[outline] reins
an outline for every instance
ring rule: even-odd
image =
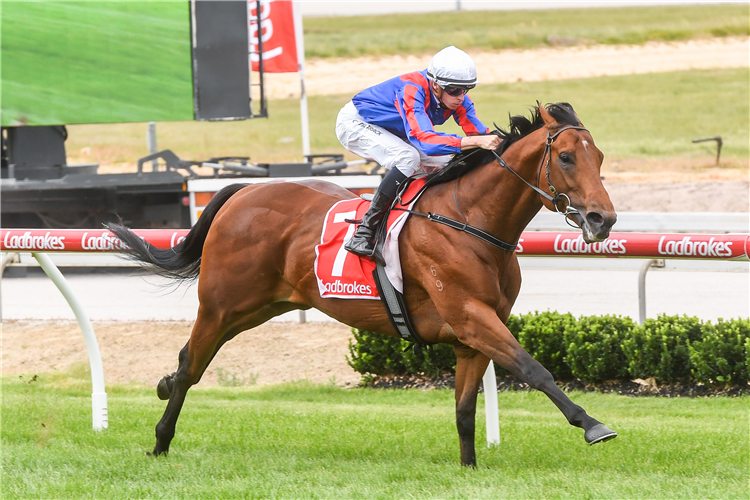
[[[492,152],[500,165],[512,173],[533,190],[541,196],[551,202],[555,208],[556,212],[566,217],[567,222],[567,215],[580,212],[570,205],[570,198],[564,193],[559,193],[551,182],[550,175],[551,146],[555,139],[563,132],[570,129],[579,130],[588,130],[584,127],[580,126],[566,126],[559,130],[554,135],[550,135],[548,130],[545,147],[538,171],[536,187],[527,181],[514,170],[508,166],[506,162],[493,150]],[[545,174],[550,192],[554,195],[554,197],[545,192],[538,187],[540,181],[542,168],[545,168]],[[564,212],[561,212],[558,207],[558,203],[564,198],[566,199],[566,207]]]
[[[501,166],[512,173],[525,184],[544,198],[551,202],[555,208],[556,212],[562,215],[568,224],[572,226],[567,216],[571,214],[580,213],[577,209],[571,206],[570,198],[564,193],[558,192],[551,181],[550,174],[551,146],[555,139],[563,132],[567,130],[587,130],[584,126],[569,126],[564,127],[551,136],[548,130],[545,147],[538,171],[536,186],[530,183],[514,170],[492,149],[492,152]],[[391,209],[405,212],[427,218],[431,221],[440,223],[469,234],[506,251],[515,251],[518,243],[507,243],[480,229],[468,224],[466,217],[463,223],[439,214],[424,213],[408,209],[392,207]],[[403,205],[409,205],[420,196],[430,184],[428,180],[410,200],[404,202],[401,197],[409,183],[405,182],[393,204],[397,201]],[[541,172],[544,167],[545,175],[551,195],[539,188]],[[558,204],[564,197],[566,201],[566,207],[564,212],[559,211]],[[460,214],[464,215],[459,206],[454,187],[454,200]],[[478,148],[467,156],[479,151]],[[456,187],[458,182],[458,178],[456,178]]]

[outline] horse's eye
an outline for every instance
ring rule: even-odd
[[[572,163],[572,157],[569,153],[565,152],[564,152],[559,155],[560,160],[565,164],[568,164]]]

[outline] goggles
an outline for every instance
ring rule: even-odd
[[[474,88],[473,84],[472,86],[449,86],[441,87],[444,92],[453,97],[458,97],[467,93]]]

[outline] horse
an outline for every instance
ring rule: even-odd
[[[514,248],[523,230],[542,206],[557,212],[581,229],[586,243],[606,240],[617,215],[600,178],[603,155],[569,103],[542,105],[538,102],[530,108],[531,117],[512,116],[508,131],[495,127],[502,141],[497,151],[472,150],[458,154],[450,165],[436,174],[444,177],[424,192],[413,207],[414,211],[439,213],[468,223],[514,246],[502,249],[453,228],[413,215],[402,229],[399,242],[406,308],[416,330],[425,343],[450,343],[457,357],[455,380],[456,421],[462,465],[475,467],[475,420],[477,396],[482,378],[491,359],[533,388],[544,392],[572,425],[583,429],[587,444],[605,441],[618,435],[573,402],[555,383],[550,373],[527,353],[505,325],[520,289],[521,274]],[[108,226],[126,245],[128,256],[157,272],[180,282],[198,279],[199,308],[189,340],[179,353],[177,370],[158,381],[157,396],[169,402],[155,430],[156,443],[149,455],[165,455],[175,434],[175,426],[189,388],[198,383],[218,350],[235,336],[288,311],[315,308],[337,320],[358,329],[397,336],[383,303],[375,300],[321,298],[313,267],[324,217],[334,202],[355,197],[350,191],[324,181],[312,179],[293,182],[226,186],[214,196],[184,240],[170,250],[152,247],[120,223]],[[547,185],[539,183],[544,172]]]

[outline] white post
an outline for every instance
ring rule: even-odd
[[[14,262],[19,262],[19,253],[7,253],[0,261],[0,280],[2,280],[2,277],[7,266]],[[0,321],[2,321],[2,305],[1,307],[2,300],[1,291],[0,294]]]
[[[301,124],[302,130],[302,143],[303,155],[310,155],[310,149],[309,124],[308,116],[307,97],[305,87],[304,64],[305,59],[304,48],[304,40],[302,20],[301,9],[294,5],[297,2],[293,2],[293,11],[295,35],[300,82],[301,93],[300,102]]]
[[[158,150],[156,132],[156,122],[148,122],[147,143],[149,154],[153,154],[159,151]],[[158,160],[151,160],[152,167],[152,171],[154,172],[158,171]]]
[[[41,267],[61,292],[73,311],[83,334],[89,355],[92,381],[92,395],[93,429],[99,431],[108,427],[107,396],[105,390],[102,360],[94,330],[86,313],[72,290],[62,274],[46,253],[32,252],[32,254],[39,263]]]
[[[639,270],[638,283],[639,316],[639,324],[643,325],[646,318],[646,275],[651,267],[664,267],[664,259],[651,259],[644,262]]]
[[[486,434],[488,447],[494,445],[500,445],[499,416],[497,390],[497,384],[493,361],[491,359],[489,365],[483,377],[483,386],[485,398],[486,426]]]

